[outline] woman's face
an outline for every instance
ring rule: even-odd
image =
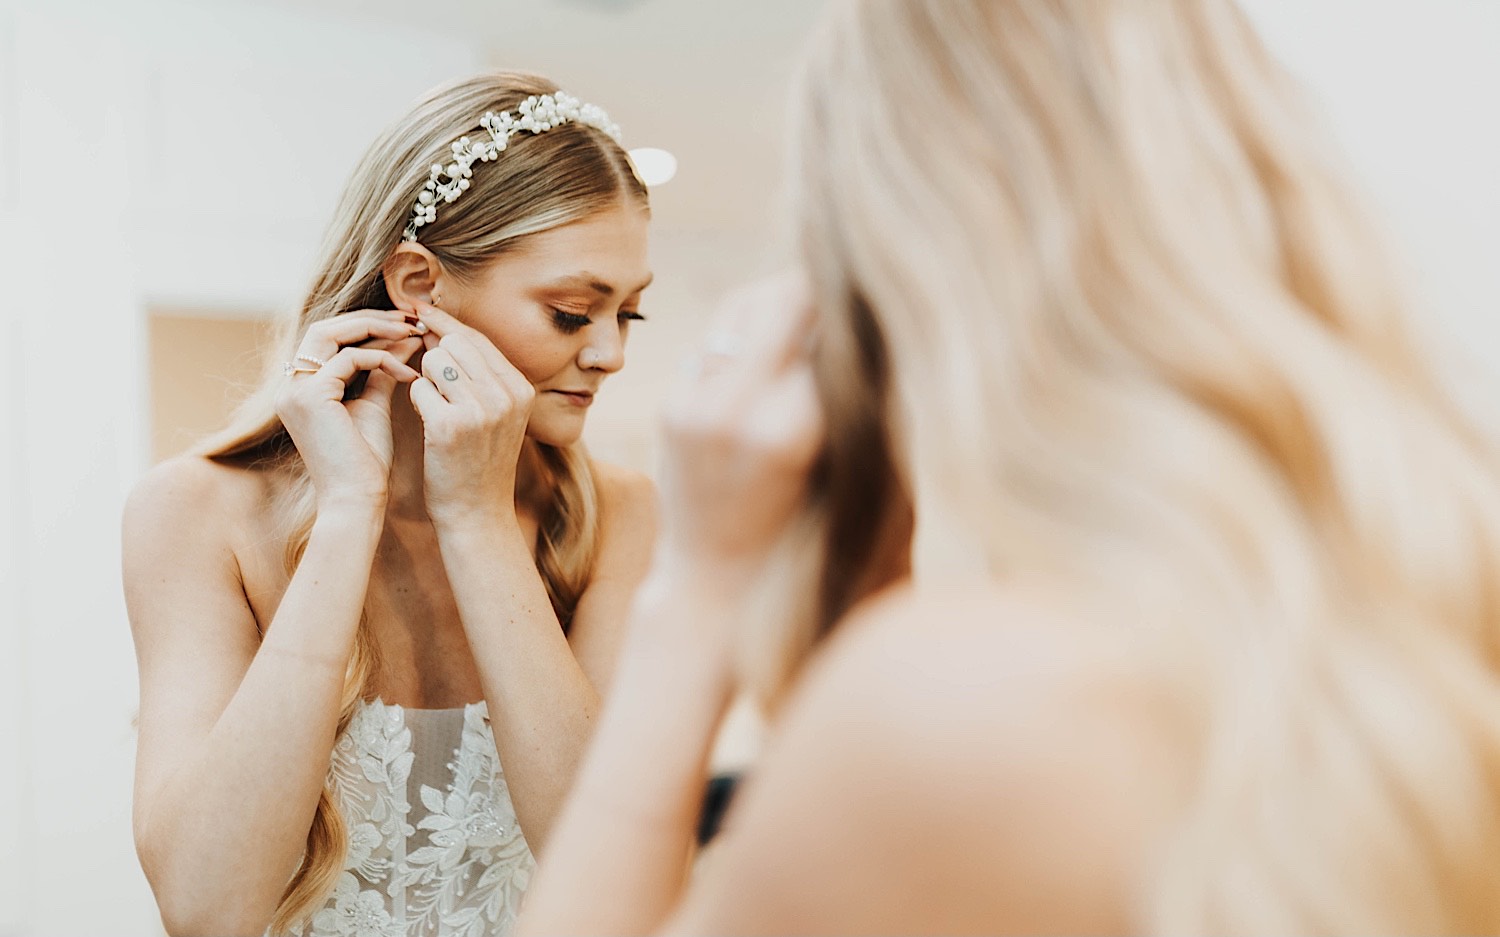
[[[647,260],[647,210],[635,203],[625,204],[526,238],[519,249],[501,256],[472,283],[451,285],[443,306],[488,338],[537,390],[527,435],[548,445],[563,446],[579,440],[587,411],[604,378],[624,366],[624,347],[631,322],[640,318],[641,294],[652,279]]]

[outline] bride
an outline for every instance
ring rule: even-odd
[[[623,367],[626,338],[651,277],[646,259],[648,200],[607,116],[532,75],[486,74],[433,91],[377,139],[357,167],[336,212],[279,368],[247,403],[235,424],[197,453],[157,466],[132,493],[124,517],[125,585],[140,669],[141,707],[134,818],[137,849],[169,933],[447,934],[507,931],[582,753],[613,667],[627,600],[643,573],[654,535],[654,493],[645,478],[589,459],[579,441],[589,407],[606,377]]]

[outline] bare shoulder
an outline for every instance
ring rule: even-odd
[[[643,517],[655,518],[656,513],[657,493],[655,483],[644,473],[605,462],[596,460],[592,463],[601,509],[607,522],[611,519],[635,519]]]
[[[270,482],[264,473],[198,456],[180,456],[155,465],[134,486],[125,505],[123,522],[127,539],[134,534],[147,536],[165,529],[177,535],[212,532],[216,528],[233,526],[235,521],[263,505],[270,492]]]
[[[581,667],[601,695],[610,685],[618,658],[628,609],[637,588],[649,569],[657,532],[657,503],[655,485],[644,474],[595,460],[593,468],[599,503],[600,521],[599,547],[588,587],[576,607],[569,633],[569,642]]]
[[[807,671],[776,722],[772,738],[713,858],[705,893],[684,906],[681,929],[885,932],[1111,931],[1131,928],[1136,880],[1177,802],[1184,756],[1166,705],[1149,670],[1087,623],[1068,621],[1044,600],[989,587],[956,592],[899,591],[857,609]]]
[[[657,533],[658,517],[657,491],[654,482],[644,473],[594,460],[593,467],[599,502],[601,530],[601,549],[599,573],[610,576],[623,572],[629,577],[638,578],[644,574]]]
[[[1129,640],[1104,622],[1082,621],[1042,593],[985,585],[920,589],[907,586],[890,589],[856,607],[839,626],[834,636],[811,663],[802,696],[807,702],[867,685],[879,689],[883,699],[916,696],[902,700],[903,708],[924,701],[936,708],[958,704],[961,712],[981,700],[997,705],[1019,695],[1030,699],[1068,695],[1130,694],[1150,688],[1155,673]]]
[[[210,601],[239,609],[245,601],[240,562],[246,550],[261,550],[265,541],[264,525],[272,485],[267,473],[187,455],[156,465],[138,481],[126,502],[122,519],[122,555],[127,604],[138,635],[143,626],[155,629],[181,616],[181,610]],[[252,618],[250,635],[257,634]]]

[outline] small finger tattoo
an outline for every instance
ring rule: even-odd
[[[458,371],[452,366],[447,366],[443,369],[442,376],[449,381],[455,381],[458,379],[459,375]]]

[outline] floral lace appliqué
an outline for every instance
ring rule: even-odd
[[[429,786],[421,787],[420,798],[428,813],[418,823],[419,829],[429,831],[430,844],[415,849],[392,878],[388,892],[394,896],[399,888],[406,888],[409,918],[425,931],[436,918],[439,933],[468,937],[491,932],[503,921],[509,930],[532,870],[531,855],[517,824],[505,779],[494,767],[494,743],[490,727],[476,706],[465,711],[462,739],[455,762],[450,764],[454,776],[446,795]]]
[[[350,834],[345,869],[329,902],[312,917],[306,937],[469,937],[510,932],[535,864],[515,817],[483,702],[464,707],[460,742],[452,754],[444,791],[425,784],[410,792],[413,762],[412,735],[402,708],[377,701],[361,707],[335,746],[330,771]],[[412,825],[413,793],[420,805]]]

